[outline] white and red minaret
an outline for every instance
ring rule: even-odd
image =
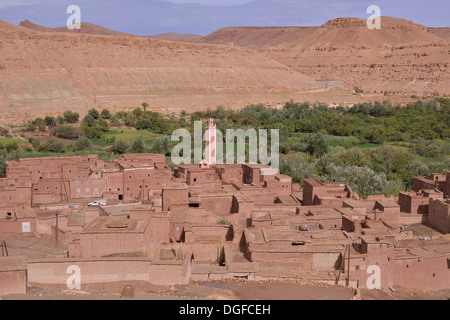
[[[212,165],[216,165],[216,126],[213,119],[209,117],[208,123],[206,127],[206,149],[205,151],[206,155],[206,159],[203,160],[201,164],[203,168],[208,168]]]

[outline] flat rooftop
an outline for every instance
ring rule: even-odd
[[[94,234],[125,233],[143,233],[149,224],[149,220],[130,220],[126,218],[118,217],[100,217],[95,220],[89,224],[82,230],[81,234]]]

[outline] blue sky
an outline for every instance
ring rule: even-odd
[[[449,19],[450,5],[450,0],[430,0],[426,1],[408,0],[318,0],[314,1],[294,0],[153,0],[18,0],[0,0],[0,19],[17,25],[21,21],[27,19],[35,23],[51,27],[59,27],[64,26],[69,15],[65,12],[69,5],[78,5],[81,9],[81,20],[116,30],[141,35],[148,35],[168,32],[187,33],[206,35],[220,28],[230,26],[319,26],[331,19],[339,17],[352,17],[367,18],[371,15],[365,12],[370,5],[378,5],[381,9],[381,15],[406,19],[432,27],[450,27]]]

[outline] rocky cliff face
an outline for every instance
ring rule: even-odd
[[[314,79],[331,80],[339,81],[345,88],[352,88],[356,86],[368,93],[379,93],[401,96],[431,96],[435,95],[450,96],[449,78],[450,50],[450,41],[431,32],[427,27],[405,20],[386,17],[381,17],[381,30],[371,30],[367,28],[366,20],[354,18],[342,18],[329,21],[313,33],[306,37],[294,43],[282,45],[265,51],[268,56]]]

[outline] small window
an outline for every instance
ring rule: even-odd
[[[98,193],[99,189],[97,188],[95,188],[95,192]]]
[[[77,188],[77,193],[80,193],[81,192],[80,188]]]

